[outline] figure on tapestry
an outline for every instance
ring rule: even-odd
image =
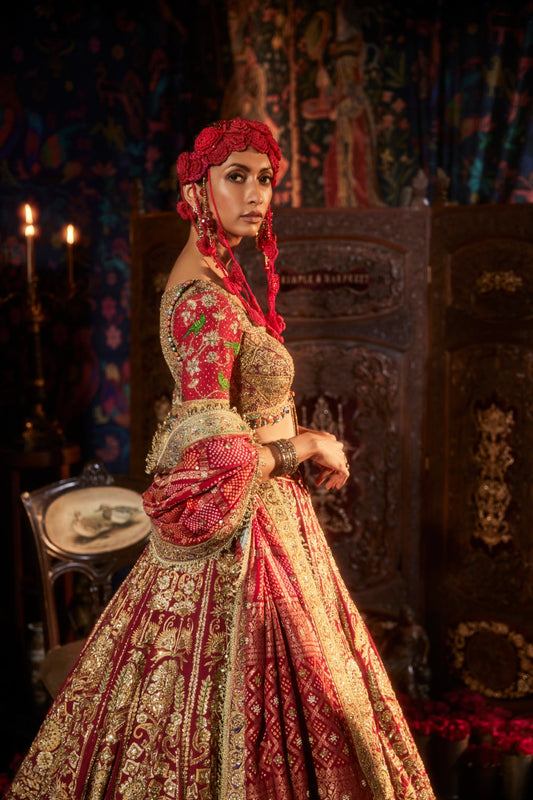
[[[377,155],[375,126],[373,110],[365,91],[365,63],[370,54],[360,27],[348,21],[344,14],[344,2],[337,5],[337,22],[336,39],[331,48],[335,63],[335,80],[333,92],[333,106],[329,117],[335,121],[335,128],[332,140],[324,161],[324,180],[325,200],[326,206],[371,207],[384,205],[380,191],[377,170]]]

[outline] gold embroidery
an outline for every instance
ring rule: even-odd
[[[221,800],[245,800],[245,710],[244,706],[245,688],[246,609],[245,604],[246,578],[249,566],[251,539],[251,533],[246,536],[243,560],[239,576],[235,583],[235,601],[231,610],[232,618],[229,626],[230,636],[226,651],[225,669],[227,674],[225,688],[224,705],[221,728],[223,736],[221,744],[221,763],[219,781],[219,796]]]
[[[73,786],[82,781],[87,800],[100,800],[112,771],[124,797],[174,800],[178,793],[178,780],[184,797],[213,799],[217,793],[219,739],[228,649],[228,621],[232,614],[238,580],[242,581],[242,557],[229,550],[203,563],[203,571],[186,573],[153,562],[148,548],[112,600],[87,642],[84,659],[64,687],[17,777],[15,796],[27,800],[48,797],[71,799]],[[139,606],[138,594],[149,600]],[[90,768],[84,774],[82,764]],[[120,660],[112,655],[121,652]]]
[[[189,446],[203,439],[219,435],[246,434],[251,435],[251,430],[234,409],[222,408],[220,401],[206,401],[192,403],[185,408],[173,409],[158,426],[153,438],[151,449],[146,459],[146,472],[164,474],[171,472],[180,462],[183,451]]]
[[[272,424],[292,412],[293,402],[291,387],[294,376],[294,367],[292,359],[284,346],[279,342],[265,333],[264,329],[251,327],[244,334],[239,360],[241,383],[238,407],[244,418],[254,428],[268,424]]]
[[[189,701],[185,708],[184,714],[183,729],[181,736],[182,744],[183,763],[186,764],[190,763],[190,755],[189,748],[193,747],[197,749],[198,742],[191,741],[191,731],[193,715],[200,713],[198,705],[201,704],[202,696],[197,690],[201,662],[200,660],[203,654],[203,642],[197,637],[193,654],[193,664],[188,691]],[[204,595],[201,605],[201,614],[198,627],[204,633],[207,611],[207,602],[208,598]],[[206,572],[206,582],[209,582],[212,577],[214,566],[213,562],[209,562]],[[185,798],[187,795],[187,784],[189,780],[189,775],[184,771],[181,777],[184,782],[183,788]]]
[[[376,796],[385,800],[432,800],[433,796],[426,774],[385,672],[372,646],[364,625],[344,585],[321,532],[310,504],[306,507],[297,507],[292,482],[286,479],[270,481],[259,486],[259,493],[278,531],[305,598],[323,654],[334,682],[338,699],[367,782]],[[333,622],[339,617],[339,592],[345,607],[350,608],[349,634]],[[306,519],[306,526],[315,543],[312,551],[301,535],[297,520]],[[382,756],[376,753],[377,740],[381,742]],[[402,775],[409,775],[409,785],[402,783]],[[367,680],[371,685],[368,693]]]

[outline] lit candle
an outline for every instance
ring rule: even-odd
[[[34,243],[35,229],[33,223],[33,218],[31,206],[29,204],[25,204],[25,215],[26,219],[25,234],[27,246],[27,280],[30,285],[33,281],[35,272],[34,253]]]
[[[74,228],[72,224],[67,225],[66,239],[67,243],[68,271],[68,278],[70,287],[72,287],[74,283],[74,275],[73,254],[74,232]]]

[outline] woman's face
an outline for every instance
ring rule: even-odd
[[[273,170],[268,156],[251,149],[233,152],[222,164],[210,168],[211,193],[208,186],[209,201],[213,215],[220,223],[227,236],[230,245],[234,246],[245,236],[256,236],[267,211],[272,195]],[[217,209],[213,208],[213,201]]]

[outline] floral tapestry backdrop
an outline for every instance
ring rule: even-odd
[[[411,182],[421,167],[430,181],[429,195],[438,167],[450,177],[449,197],[460,203],[497,202],[530,202],[533,198],[533,121],[532,114],[533,68],[533,3],[449,3],[355,2],[351,0],[277,0],[269,3],[228,0],[228,23],[235,68],[225,93],[223,112],[261,119],[272,126],[289,161],[277,202],[299,206],[368,206],[409,204]]]
[[[36,216],[35,261],[45,320],[42,327],[43,361],[49,404],[70,440],[81,444],[85,457],[99,456],[113,473],[129,471],[129,290],[130,276],[129,221],[140,188],[145,211],[175,207],[175,158],[201,126],[221,116],[242,115],[269,123],[284,150],[277,204],[297,206],[369,206],[409,204],[413,179],[422,169],[431,199],[438,167],[450,177],[449,198],[460,203],[533,201],[533,128],[531,108],[533,65],[533,3],[490,2],[460,5],[448,2],[351,2],[347,0],[200,0],[192,4],[162,0],[140,8],[115,0],[102,4],[74,0],[65,7],[45,1],[15,4],[0,28],[0,266],[0,330],[2,439],[21,425],[28,386],[32,341],[25,314],[26,260],[22,206],[29,202]],[[67,282],[66,225],[75,225],[74,292]]]
[[[0,239],[0,315],[2,442],[21,429],[31,387],[32,338],[25,318],[26,256],[22,210],[25,203],[31,204],[36,224],[35,261],[39,295],[45,317],[41,333],[49,417],[57,417],[69,441],[81,443],[84,457],[100,457],[112,472],[128,473],[130,365],[129,355],[130,273],[129,228],[131,211],[137,207],[140,188],[145,211],[175,207],[175,158],[196,129],[216,117],[225,80],[225,7],[206,1],[175,10],[166,2],[134,9],[124,3],[93,4],[75,0],[67,6],[52,3],[16,4],[0,27],[0,148],[1,170]],[[73,250],[75,292],[67,286],[67,253],[63,233],[70,222],[78,231]]]

